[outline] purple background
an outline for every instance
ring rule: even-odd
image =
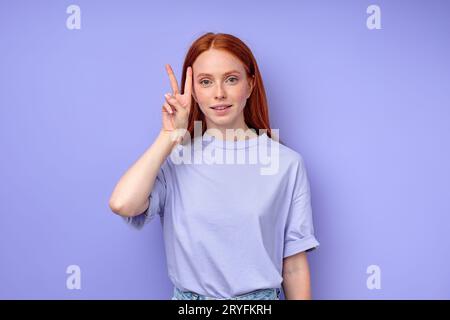
[[[304,156],[310,178],[316,235],[322,246],[309,255],[314,299],[450,299],[450,205],[449,201],[450,161],[450,93],[449,59],[450,3],[445,1],[232,1],[172,1],[165,3],[134,1],[2,1],[0,5],[0,151],[0,299],[170,299],[173,289],[167,275],[160,220],[155,220],[139,232],[129,227],[108,208],[108,200],[114,186],[126,169],[151,145],[161,126],[160,111],[164,93],[171,90],[163,64],[171,63],[179,81],[183,58],[192,41],[207,31],[231,33],[241,38],[253,50],[263,76],[270,106],[271,126],[278,129],[286,144]],[[370,30],[366,27],[367,7],[372,4],[380,5],[382,30]],[[67,8],[71,3],[81,6],[81,30],[66,29]],[[73,263],[81,268],[81,290],[68,290],[66,268]],[[381,267],[381,290],[368,290],[366,268],[373,264]]]

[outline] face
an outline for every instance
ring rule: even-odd
[[[254,85],[253,78],[248,78],[242,62],[231,54],[223,50],[211,49],[198,56],[192,66],[193,72],[193,95],[205,117],[207,128],[216,128],[222,131],[227,128],[236,129],[240,128],[244,129],[248,128],[245,124],[243,112],[247,100],[250,96]],[[223,110],[211,108],[217,105],[231,106]]]

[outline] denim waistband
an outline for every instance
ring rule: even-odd
[[[179,287],[174,287],[174,292],[172,300],[279,300],[280,292],[280,288],[274,288],[260,289],[244,294],[228,298],[221,298],[211,297],[204,295],[199,294],[191,291],[184,291],[178,288]]]

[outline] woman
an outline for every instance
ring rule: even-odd
[[[170,65],[166,65],[173,93],[166,95],[162,111],[162,129],[153,144],[126,172],[115,187],[109,203],[112,211],[124,217],[132,226],[140,228],[158,214],[162,222],[169,278],[174,285],[173,299],[278,299],[281,286],[287,299],[311,299],[309,270],[306,252],[315,249],[319,244],[314,235],[310,199],[310,189],[304,162],[300,154],[278,142],[269,125],[268,107],[261,75],[252,52],[241,40],[231,35],[207,33],[193,43],[186,56],[183,67],[181,92]],[[270,150],[271,156],[256,162],[235,163],[236,151],[241,157],[263,155],[261,150]],[[276,166],[265,171],[262,164],[278,162]],[[197,123],[201,125],[200,133],[195,131]]]

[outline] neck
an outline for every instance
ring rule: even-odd
[[[257,133],[253,130],[248,127],[243,120],[235,125],[229,126],[231,125],[224,126],[209,124],[207,123],[208,134],[218,139],[223,140],[232,140],[236,141],[240,140],[251,139],[257,137]]]

